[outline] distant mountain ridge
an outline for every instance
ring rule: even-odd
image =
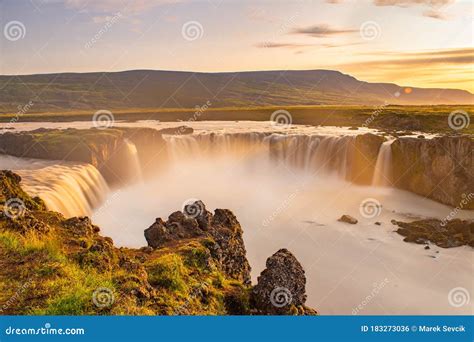
[[[413,105],[458,104],[474,104],[474,95],[465,90],[451,89],[420,88],[412,87],[408,89],[391,83],[371,83],[358,80],[351,76],[337,71],[325,70],[261,71],[210,73],[148,70],[132,70],[118,72],[68,73],[9,76],[0,76],[0,112],[18,111],[18,107],[33,102],[35,111],[44,110],[73,110],[107,108],[192,108],[203,105],[208,101],[215,107],[244,107],[274,105],[281,106],[330,104],[345,105],[380,105],[385,103]]]

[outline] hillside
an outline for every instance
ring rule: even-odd
[[[127,108],[192,108],[203,105],[209,100],[213,107],[240,107],[278,105],[278,106],[331,104],[350,105],[375,105],[385,103],[412,105],[457,104],[474,104],[474,95],[464,90],[442,89],[410,88],[410,93],[405,93],[404,88],[395,84],[383,83],[371,83],[360,81],[349,75],[329,70],[287,71],[267,71],[224,73],[203,73],[143,70],[97,73],[69,73],[19,76],[0,76],[0,113],[18,112],[18,106],[24,106],[32,101],[30,112],[50,110],[73,110],[106,108],[110,109]]]

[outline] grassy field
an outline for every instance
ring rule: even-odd
[[[457,132],[469,134],[474,134],[474,123],[461,130],[453,130],[448,123],[449,114],[456,111],[461,111],[466,113],[465,117],[472,116],[474,105],[461,105],[455,106],[449,105],[427,106],[400,106],[394,105],[382,106],[347,106],[325,105],[323,106],[277,106],[256,107],[192,108],[188,109],[136,108],[111,110],[116,120],[132,121],[141,120],[178,121],[193,121],[216,120],[228,121],[241,120],[268,121],[274,111],[282,109],[288,111],[294,124],[318,125],[363,126],[388,130],[397,130],[439,132],[447,133],[452,132]],[[92,119],[93,111],[25,112],[21,110],[17,113],[0,114],[0,122],[6,123],[11,122],[68,121],[87,121]]]

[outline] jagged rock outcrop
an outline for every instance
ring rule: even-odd
[[[474,196],[474,138],[466,136],[444,136],[431,139],[399,138],[391,144],[392,154],[393,181],[395,186],[452,206],[462,209],[474,209],[474,200],[464,200]]]
[[[405,237],[403,241],[421,244],[425,244],[431,242],[442,248],[449,248],[467,245],[474,247],[474,221],[468,221],[456,219],[442,221],[434,219],[427,219],[425,220],[420,220],[408,223],[393,220],[392,223],[400,227],[396,232]]]
[[[178,211],[171,214],[166,222],[159,218],[144,232],[149,247],[159,248],[173,241],[201,237],[208,237],[212,239],[206,243],[221,270],[230,277],[241,281],[246,284],[250,284],[250,266],[246,257],[246,252],[242,236],[243,232],[239,222],[230,210],[222,209],[216,209],[214,215],[208,211],[202,201],[196,201],[186,205],[182,212]]]
[[[315,310],[305,307],[306,297],[306,280],[305,273],[301,265],[291,252],[286,249],[281,249],[266,260],[266,269],[259,275],[257,285],[252,289],[250,301],[256,313],[261,314],[294,315],[294,314],[309,315],[316,314]]]

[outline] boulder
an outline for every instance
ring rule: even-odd
[[[353,217],[349,215],[342,215],[338,220],[338,221],[347,223],[352,224],[357,224],[358,222],[358,220]]]
[[[297,314],[315,314],[314,310],[305,307],[306,297],[306,280],[305,273],[301,265],[291,252],[286,249],[281,249],[266,260],[266,269],[259,275],[257,285],[252,289],[250,301],[253,309],[258,314],[278,314],[282,315]]]

